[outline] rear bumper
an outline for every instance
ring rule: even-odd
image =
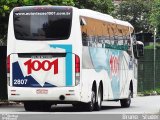
[[[81,101],[80,92],[80,86],[70,87],[62,87],[46,88],[32,88],[18,87],[14,87],[8,86],[8,99],[11,101],[22,101],[20,102],[27,101],[54,101],[62,103],[72,102],[73,100],[73,102],[77,101],[77,102]],[[64,96],[64,100],[60,99],[60,97]]]

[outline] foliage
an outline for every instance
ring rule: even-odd
[[[160,88],[156,88],[155,91],[156,91],[159,96],[160,94]]]
[[[160,95],[160,88],[156,88],[155,90],[146,90],[140,93],[143,94],[145,96],[153,95],[158,94],[156,95]],[[156,93],[155,94],[155,92],[156,92]]]
[[[154,49],[154,45],[147,45],[149,46],[145,46],[144,49]],[[156,49],[160,49],[160,44],[156,43],[156,47],[155,45]]]
[[[152,90],[146,90],[141,93],[145,96],[147,96],[152,95],[150,94],[154,91]]]
[[[114,9],[114,5],[112,1],[114,0],[74,0],[75,2],[75,6],[79,8],[85,8],[94,10],[104,13],[110,14]]]
[[[128,21],[134,26],[135,30],[135,32],[149,32],[151,31],[151,27],[149,21],[150,12],[152,8],[152,2],[149,0],[126,0],[128,1],[124,1],[118,6],[117,7],[114,13],[113,14],[116,18],[121,19],[127,21]],[[146,3],[147,1],[147,5]]]
[[[159,22],[160,18],[160,0],[154,0],[153,5],[151,12],[150,19],[151,25],[155,28],[157,28],[157,33],[158,35],[156,36],[160,36],[160,20]]]

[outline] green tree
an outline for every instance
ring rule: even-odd
[[[114,9],[114,5],[112,1],[114,0],[74,0],[75,4],[76,7],[81,8],[85,8],[90,9],[104,13],[111,14],[111,13]]]
[[[8,22],[9,14],[12,9],[17,6],[21,6],[36,5],[67,5],[74,6],[74,4],[73,0],[0,0],[0,45],[4,45],[6,44],[7,30],[8,26]]]
[[[157,36],[160,36],[160,0],[154,0],[151,12],[150,17],[150,21],[153,28],[153,29],[156,28],[157,28]]]
[[[123,1],[120,5],[119,4],[116,8],[115,12],[113,14],[116,18],[130,22],[134,27],[135,28],[135,32],[149,32],[151,31],[151,27],[149,19],[151,8],[152,10],[152,4],[153,0],[125,0],[127,1]]]

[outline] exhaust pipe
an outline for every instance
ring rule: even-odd
[[[64,99],[65,101],[65,96],[64,95],[60,95],[59,99],[63,101]]]

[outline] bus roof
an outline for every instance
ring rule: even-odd
[[[101,20],[116,24],[123,25],[121,26],[126,26],[131,28],[134,29],[133,27],[129,22],[116,19],[115,20],[112,16],[105,14],[95,11],[87,9],[79,9],[80,15],[83,16],[89,17]]]
[[[133,27],[129,22],[120,20],[118,19],[114,19],[116,23],[117,24],[125,26],[128,26],[132,28],[133,30]]]
[[[105,14],[95,11],[88,9],[79,9],[80,15],[83,16],[89,17],[101,20],[106,21],[113,23],[115,23],[114,20],[114,18],[112,16]]]

